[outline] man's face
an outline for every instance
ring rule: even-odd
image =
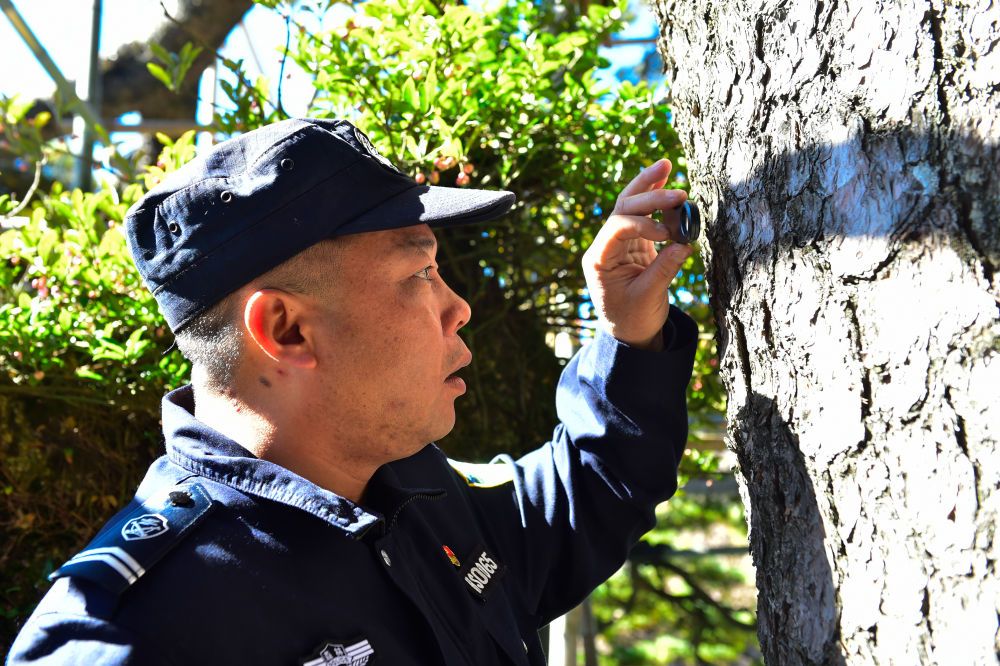
[[[464,382],[452,374],[471,361],[471,354],[456,332],[470,320],[470,306],[446,285],[437,272],[435,235],[427,225],[417,226],[345,237],[330,287],[317,300],[316,365],[317,393],[311,400],[317,409],[304,412],[328,422],[350,455],[381,463],[407,456],[451,431],[455,422],[454,400],[465,391]]]

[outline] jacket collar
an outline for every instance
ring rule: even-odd
[[[399,486],[398,478],[386,464],[378,469],[369,483],[368,495],[378,498],[378,510],[367,508],[325,489],[279,465],[256,457],[241,445],[199,421],[194,417],[194,394],[192,385],[186,385],[167,394],[162,401],[163,430],[169,459],[184,469],[252,496],[280,503],[309,513],[357,539],[378,523],[392,525],[392,519],[407,502],[416,497],[436,497],[445,494],[442,489],[412,488]]]

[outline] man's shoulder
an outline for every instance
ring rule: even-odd
[[[110,520],[86,547],[67,561],[50,576],[50,581],[65,577],[86,580],[113,595],[120,595],[141,579],[203,523],[216,506],[204,483],[195,477],[180,482],[160,485],[147,496],[136,496],[127,507]]]
[[[338,538],[338,531],[329,529],[312,515],[249,495],[212,479],[151,469],[133,501],[103,526],[95,538],[51,575],[54,583],[23,628],[18,639],[19,655],[58,649],[104,650],[118,644],[154,648],[162,655],[181,654],[195,646],[204,650],[216,634],[237,635],[240,626],[278,597],[289,598],[293,582],[318,566],[289,566],[289,552],[310,553],[317,540],[328,565],[350,551],[349,538]],[[165,641],[161,635],[162,621],[186,620],[187,642]]]
[[[54,581],[68,577],[72,582],[86,581],[88,589],[115,600],[135,587],[146,587],[148,578],[176,578],[175,560],[182,560],[190,578],[198,576],[198,559],[212,552],[211,543],[232,541],[232,532],[240,531],[258,509],[259,503],[249,496],[224,484],[184,469],[164,457],[153,463],[130,502],[106,523],[83,549],[71,557],[48,577]]]
[[[424,486],[436,486],[451,491],[456,491],[462,495],[484,489],[500,488],[513,484],[516,473],[513,459],[506,455],[497,455],[491,461],[484,463],[470,462],[452,458],[433,442],[412,456],[389,464],[400,481],[403,485]]]
[[[102,663],[155,663],[143,657],[148,639],[116,622],[123,608],[150,580],[163,575],[164,564],[180,556],[186,545],[193,547],[195,536],[211,518],[217,507],[203,479],[179,473],[162,459],[153,464],[132,500],[103,526],[92,540],[48,577],[54,583],[26,623],[12,648],[12,663],[32,663],[49,659],[63,663],[89,661],[99,652]],[[76,650],[86,652],[88,659],[82,659]]]

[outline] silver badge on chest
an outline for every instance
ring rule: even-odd
[[[364,666],[375,653],[368,640],[364,639],[351,644],[327,642],[312,656],[301,662],[302,666]]]

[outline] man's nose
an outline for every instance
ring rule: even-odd
[[[445,330],[449,335],[455,333],[468,323],[471,317],[471,307],[467,301],[460,296],[451,288],[446,286],[447,296],[448,301],[443,316],[443,322]]]

